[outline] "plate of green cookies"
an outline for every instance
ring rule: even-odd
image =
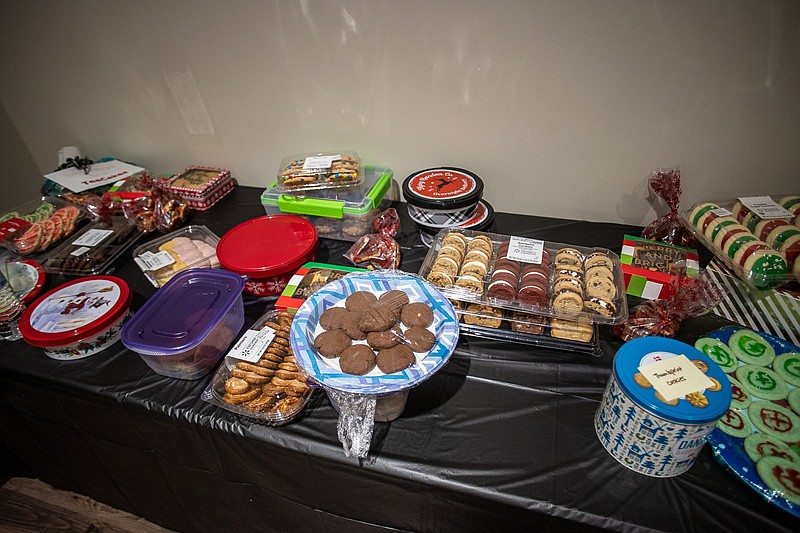
[[[695,347],[705,353],[723,369],[732,385],[732,399],[730,407],[709,437],[715,458],[768,501],[794,515],[800,517],[800,347],[774,335],[739,326],[728,326],[711,332],[697,339]]]

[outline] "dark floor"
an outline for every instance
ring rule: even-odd
[[[63,531],[68,532],[141,533],[168,533],[169,531],[141,518],[113,508],[84,496],[70,492],[58,490],[38,479],[18,478],[0,478],[0,533],[43,532]]]

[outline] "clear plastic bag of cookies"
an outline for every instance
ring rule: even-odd
[[[364,180],[364,173],[362,161],[355,151],[330,151],[310,154],[302,154],[285,157],[281,162],[277,175],[276,190],[292,194],[302,193],[304,191],[325,189],[354,187],[362,184]]]
[[[307,383],[305,375],[296,364],[289,337],[292,318],[290,313],[272,310],[264,314],[234,345],[202,395],[202,399],[239,415],[255,419],[265,424],[274,426],[286,424],[300,415],[312,397],[316,389]]]

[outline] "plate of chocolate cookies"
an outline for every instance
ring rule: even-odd
[[[416,385],[428,378],[446,363],[455,348],[459,334],[458,318],[450,301],[428,282],[414,275],[392,270],[349,274],[327,285],[307,299],[298,310],[292,323],[290,340],[298,365],[314,381],[326,387],[342,391],[366,394],[380,394],[396,392]]]

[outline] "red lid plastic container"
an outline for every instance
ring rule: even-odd
[[[122,342],[128,348],[137,352],[156,373],[169,377],[191,380],[204,376],[214,368],[238,334],[244,322],[244,312],[241,294],[244,283],[242,277],[230,272],[211,269],[188,269],[177,274],[140,308],[122,330]]]
[[[313,260],[315,255],[318,241],[316,228],[311,222],[293,215],[270,215],[256,218],[240,224],[228,231],[222,238],[217,247],[217,256],[223,269],[249,277],[244,289],[245,293],[261,296],[281,294],[295,271],[306,262]]]
[[[40,297],[27,308],[20,319],[19,327],[25,341],[34,346],[41,347],[49,357],[62,360],[78,359],[98,353],[118,340],[124,324],[130,316],[131,293],[125,281],[114,276],[94,276],[77,279],[62,285]]]

